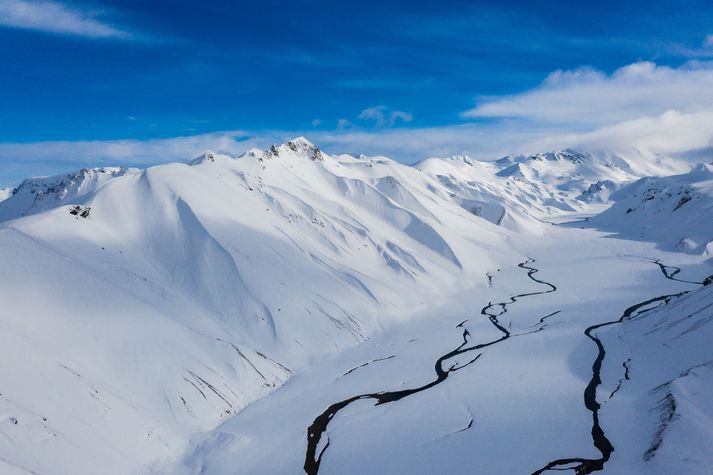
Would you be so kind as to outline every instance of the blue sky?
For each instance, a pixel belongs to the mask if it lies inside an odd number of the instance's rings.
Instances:
[[[713,6],[708,2],[618,2],[536,1],[519,2],[323,1],[303,2],[266,0],[258,2],[201,1],[56,1],[0,0],[0,186],[26,175],[51,173],[81,165],[148,164],[188,158],[200,147],[236,149],[300,134],[335,151],[382,151],[408,162],[438,153],[495,154],[528,146],[558,144],[552,134],[590,134],[626,121],[654,118],[666,112],[698,113],[713,100],[705,86],[712,73],[708,61],[713,55]],[[654,89],[632,105],[613,97],[605,110],[587,111],[598,102],[597,86],[613,96],[629,87],[638,93],[642,82]],[[549,111],[547,95],[567,88],[575,97],[579,110]],[[673,76],[675,86],[702,92],[704,98],[680,97],[665,88]],[[126,150],[120,154],[107,152],[118,141]],[[633,70],[636,81],[621,79]],[[572,95],[557,98],[569,104]],[[532,106],[543,113],[532,115]]]

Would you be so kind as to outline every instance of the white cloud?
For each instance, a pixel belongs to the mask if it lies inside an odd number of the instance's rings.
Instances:
[[[208,149],[233,153],[237,153],[255,144],[268,142],[270,138],[255,139],[241,131],[231,131],[189,136],[177,137],[165,139],[145,140],[55,141],[28,143],[10,143],[0,144],[0,165],[13,161],[29,163],[44,163],[67,160],[71,160],[77,164],[95,164],[110,165],[114,163],[129,165],[149,165],[171,161],[178,161],[188,159]]]
[[[647,116],[655,116],[671,110],[687,113],[713,108],[713,62],[689,62],[678,68],[659,66],[650,62],[638,62],[621,68],[608,75],[590,68],[553,72],[539,87],[524,93],[502,97],[480,98],[478,106],[461,114],[467,118],[518,118],[537,122],[563,125],[569,129],[599,127]]]
[[[706,36],[703,42],[703,46],[707,48],[712,48],[713,46],[713,34],[710,34]]]
[[[582,149],[625,153],[634,149],[679,156],[689,156],[699,159],[710,159],[713,145],[713,62],[689,62],[677,68],[662,66],[649,62],[638,62],[620,68],[609,75],[591,68],[552,72],[537,88],[522,93],[503,97],[481,98],[478,105],[461,115],[470,118],[487,118],[493,135],[489,141],[491,146],[504,143],[502,138],[512,136],[513,131],[530,131],[526,138],[510,143],[510,151],[525,153],[569,147]]]
[[[643,117],[603,127],[583,133],[549,133],[527,145],[533,150],[546,150],[569,147],[587,150],[595,150],[619,152],[634,148],[669,155],[684,155],[713,146],[713,109],[684,113],[673,111],[668,111],[656,116]]]
[[[386,125],[393,126],[399,121],[406,123],[412,121],[413,117],[412,114],[398,110],[389,111],[389,109],[382,105],[373,107],[362,110],[358,116],[359,119],[370,121],[373,121],[376,126],[379,127]]]
[[[367,120],[374,121],[377,126],[383,126],[385,122],[385,106],[376,106],[369,108],[365,109],[359,113],[358,118],[363,120]]]
[[[84,167],[113,166],[131,166],[144,167],[168,162],[185,161],[196,156],[207,149],[237,154],[253,146],[265,147],[269,145],[270,136],[256,139],[251,138],[240,131],[236,131],[152,140],[58,141],[27,143],[8,143],[0,144],[0,187],[16,184],[23,178],[30,176],[50,175]]]
[[[406,123],[412,121],[413,117],[412,114],[405,112],[396,110],[391,112],[389,119],[389,124],[394,125],[398,120],[402,121]]]
[[[35,30],[46,32],[76,35],[95,38],[128,37],[128,33],[99,20],[96,12],[82,10],[68,6],[58,2],[46,0],[35,1],[21,0],[0,0],[0,26]]]

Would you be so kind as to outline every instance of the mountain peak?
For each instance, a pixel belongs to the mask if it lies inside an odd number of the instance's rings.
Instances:
[[[191,166],[200,164],[206,162],[206,161],[213,162],[215,161],[215,153],[208,150],[203,152],[199,155],[189,161],[187,164]]]
[[[225,153],[220,153],[209,150],[207,150],[202,153],[188,162],[188,166],[193,166],[207,162],[215,162],[216,160],[220,160],[233,159],[233,157]]]
[[[304,137],[300,136],[280,145],[274,144],[268,149],[263,151],[251,149],[242,156],[257,158],[260,160],[267,159],[272,159],[280,157],[293,156],[308,158],[313,161],[324,161],[324,155],[318,147]]]
[[[692,171],[692,173],[702,174],[706,174],[708,175],[713,174],[713,162],[709,163],[700,163],[695,166]]]
[[[296,147],[309,148],[314,149],[312,148],[317,148],[315,144],[314,144],[303,136],[299,136],[287,142],[288,146],[291,144]]]
[[[590,155],[570,149],[563,149],[565,150],[540,153],[529,156],[528,159],[533,160],[547,160],[551,161],[566,160],[570,161],[576,164],[581,164],[590,157]]]
[[[294,153],[306,156],[312,160],[323,161],[323,155],[318,147],[305,138],[301,136],[289,141],[281,147],[285,146]]]

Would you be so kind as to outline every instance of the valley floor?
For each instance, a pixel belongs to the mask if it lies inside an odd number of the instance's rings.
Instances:
[[[283,387],[255,402],[216,429],[194,437],[188,451],[176,460],[164,460],[151,468],[156,473],[213,474],[299,474],[307,470],[326,474],[404,473],[415,474],[530,474],[559,459],[580,459],[551,467],[558,470],[579,466],[582,459],[603,462],[604,473],[713,474],[713,365],[713,353],[705,343],[713,334],[710,288],[667,278],[678,267],[682,271],[673,277],[700,283],[713,269],[704,257],[664,252],[649,244],[613,238],[592,229],[554,225],[541,237],[531,239],[512,260],[474,284],[472,290],[453,297],[446,306],[416,315],[408,321],[392,325],[356,347],[315,360],[293,374]],[[464,346],[472,346],[498,342],[447,359],[441,366],[449,377],[421,391],[378,404],[374,394],[419,388],[437,379],[434,367],[439,357]],[[601,354],[601,384],[594,384],[598,424],[614,451],[603,461],[602,442],[593,443],[593,404],[585,405],[584,389],[592,385],[593,365]],[[313,455],[308,455],[308,427],[331,405],[366,393],[372,397],[357,399],[327,416],[328,425]],[[630,319],[591,331],[605,349],[604,355],[584,332],[589,326],[618,320],[628,308],[649,298],[691,292],[642,306]],[[555,291],[529,277],[525,268],[517,266],[529,257],[539,272],[531,276],[556,287]],[[507,312],[484,310],[489,304],[505,303]]]

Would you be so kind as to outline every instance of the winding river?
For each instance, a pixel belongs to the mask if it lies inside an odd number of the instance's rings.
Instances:
[[[531,265],[536,261],[529,257],[525,262],[519,263],[518,267],[526,270],[528,276],[531,280],[548,288],[544,290],[515,295],[509,298],[507,302],[490,303],[481,309],[480,314],[486,316],[490,322],[502,335],[498,338],[482,344],[469,345],[470,334],[464,325],[467,320],[458,324],[455,328],[463,328],[462,337],[462,343],[456,348],[438,358],[434,364],[435,377],[432,381],[415,388],[393,391],[386,391],[356,395],[333,404],[328,407],[318,416],[314,420],[307,430],[307,448],[304,466],[304,471],[309,475],[314,475],[318,473],[321,461],[329,445],[329,439],[323,444],[320,451],[320,444],[330,422],[338,412],[358,400],[373,399],[377,405],[395,402],[406,397],[429,389],[445,381],[451,373],[460,370],[473,363],[480,357],[480,352],[466,363],[460,365],[456,363],[446,366],[447,361],[462,354],[474,352],[502,342],[514,336],[520,336],[541,331],[544,326],[528,332],[517,334],[513,334],[499,321],[499,317],[507,312],[507,306],[513,304],[520,298],[554,292],[557,290],[556,286],[548,282],[538,279],[533,275],[540,271]],[[550,314],[539,322],[544,325],[544,319],[555,314]]]
[[[597,471],[601,471],[615,449],[611,442],[607,437],[600,423],[599,416],[600,405],[597,401],[597,388],[601,383],[601,368],[606,355],[605,347],[596,334],[596,330],[632,319],[661,305],[667,304],[672,298],[680,296],[689,292],[681,292],[673,294],[664,295],[648,299],[628,307],[618,319],[593,325],[587,328],[583,333],[596,344],[598,352],[592,367],[592,376],[584,392],[584,400],[585,406],[592,414],[592,427],[591,432],[593,444],[600,453],[600,457],[591,459],[578,457],[563,458],[554,460],[548,463],[543,467],[535,471],[532,475],[538,475],[550,470],[573,470],[576,475],[587,474]],[[651,262],[656,264],[667,279],[685,283],[702,285],[702,283],[679,279],[675,276],[681,272],[680,268],[662,264],[658,259]]]
[[[554,292],[558,289],[553,284],[533,277],[539,270],[532,266],[536,260],[529,258],[517,266],[526,270],[530,280],[549,288],[544,290],[514,295],[504,302],[490,303],[481,309],[480,314],[486,316],[490,322],[501,334],[498,338],[481,344],[470,345],[470,334],[464,326],[467,320],[458,324],[455,328],[462,328],[462,343],[456,348],[438,358],[434,364],[435,378],[424,385],[408,389],[359,394],[335,403],[326,408],[312,423],[307,430],[307,449],[303,470],[309,475],[316,475],[319,471],[320,463],[329,445],[329,438],[319,447],[330,422],[337,413],[355,401],[369,399],[374,400],[376,405],[395,402],[406,397],[429,389],[445,381],[450,374],[464,368],[478,360],[482,353],[477,354],[465,364],[454,363],[447,366],[446,362],[457,356],[477,351],[502,342],[514,336],[520,336],[541,331],[546,327],[545,320],[559,312],[555,312],[540,319],[535,329],[524,333],[513,334],[498,319],[507,312],[507,307],[521,298]],[[596,458],[570,457],[553,460],[531,474],[538,475],[550,470],[561,471],[572,470],[575,474],[580,475],[602,470],[610,458],[615,449],[601,425],[599,415],[600,405],[597,399],[597,389],[601,384],[601,370],[606,354],[605,346],[597,335],[597,330],[629,320],[667,303],[673,298],[681,296],[687,291],[650,298],[630,306],[617,319],[596,324],[585,329],[584,335],[596,345],[597,355],[592,366],[592,376],[583,393],[585,408],[592,413],[592,425],[591,432],[593,445],[601,455]],[[666,265],[657,260],[652,260],[660,269],[665,278],[678,282],[701,285],[702,283],[677,278],[681,268]]]

